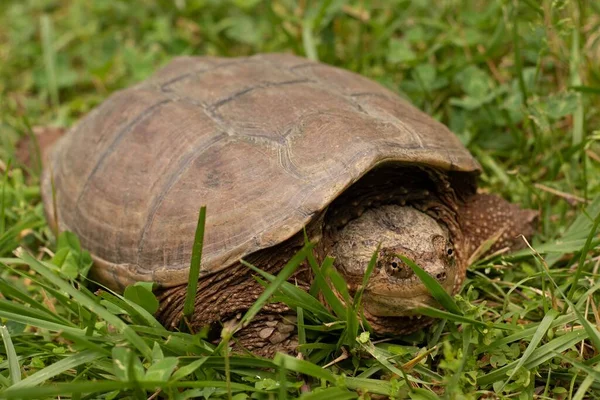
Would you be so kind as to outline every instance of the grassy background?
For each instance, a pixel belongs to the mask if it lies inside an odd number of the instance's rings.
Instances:
[[[592,1],[505,0],[332,1],[186,0],[137,2],[90,0],[5,0],[0,3],[0,318],[0,398],[172,398],[271,397],[342,398],[388,396],[414,399],[503,397],[518,398],[600,398],[600,344],[597,284],[599,260],[597,225],[600,208],[600,3]],[[450,126],[484,166],[481,187],[541,212],[540,230],[533,243],[541,257],[521,256],[483,261],[472,267],[462,293],[454,298],[458,308],[428,331],[384,342],[373,340],[358,327],[354,307],[333,304],[330,312],[275,279],[271,287],[280,300],[303,302],[299,328],[306,341],[303,361],[278,355],[273,361],[229,355],[226,345],[215,348],[198,335],[166,332],[152,317],[153,299],[147,288],[139,285],[122,298],[105,292],[95,295],[74,280],[89,267],[89,256],[79,248],[76,238],[66,234],[56,242],[44,221],[35,170],[30,178],[14,158],[16,141],[41,126],[69,126],[114,91],[143,79],[174,56],[183,54],[232,56],[284,50],[356,71],[411,99],[417,106]],[[311,256],[307,250],[292,261]],[[312,389],[300,390],[303,379]]]

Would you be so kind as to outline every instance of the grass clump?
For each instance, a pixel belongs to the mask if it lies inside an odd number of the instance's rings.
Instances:
[[[119,1],[6,0],[0,4],[0,333],[0,398],[266,398],[302,396],[306,398],[479,398],[483,397],[580,399],[600,397],[600,344],[598,302],[600,180],[600,7],[596,2],[560,1],[393,0],[388,2],[354,1],[149,1],[142,4]],[[39,195],[39,170],[19,164],[16,141],[47,126],[68,127],[114,91],[142,80],[174,56],[188,54],[234,56],[273,51],[289,51],[345,68],[377,80],[449,126],[482,164],[481,190],[499,193],[508,199],[541,212],[540,228],[530,248],[509,257],[481,260],[470,268],[462,293],[447,301],[452,312],[430,308],[423,313],[441,318],[431,329],[406,337],[376,341],[361,329],[360,295],[350,299],[329,260],[318,266],[307,246],[283,272],[288,275],[301,260],[309,262],[317,278],[309,294],[280,278],[260,273],[274,300],[288,302],[298,313],[298,331],[304,360],[278,354],[272,361],[229,354],[226,344],[214,346],[200,333],[168,332],[154,319],[151,289],[141,284],[123,296],[107,291],[91,292],[84,278],[92,261],[75,236],[64,233],[56,239],[45,221]],[[316,300],[317,294],[326,299],[329,309]],[[335,289],[345,301],[332,294]]]

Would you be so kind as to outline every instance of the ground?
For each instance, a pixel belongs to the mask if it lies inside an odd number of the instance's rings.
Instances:
[[[388,396],[398,398],[596,398],[600,396],[600,345],[597,271],[600,264],[597,229],[600,211],[600,4],[593,1],[446,0],[392,1],[188,0],[136,2],[91,0],[6,0],[0,3],[0,333],[0,398],[260,398],[286,397],[343,398]],[[449,126],[482,164],[481,189],[541,212],[540,227],[529,248],[517,255],[474,260],[461,293],[445,304],[447,311],[428,311],[444,318],[428,329],[407,337],[380,340],[365,333],[356,312],[361,306],[338,303],[325,279],[319,287],[330,308],[322,308],[315,299],[275,280],[269,291],[300,310],[297,321],[303,359],[279,355],[272,360],[230,354],[226,341],[216,347],[207,342],[203,332],[167,332],[151,317],[157,302],[146,286],[131,286],[122,298],[105,291],[90,292],[84,279],[90,259],[73,235],[63,234],[57,241],[45,221],[39,199],[37,163],[26,169],[15,157],[17,141],[47,127],[68,127],[118,89],[140,81],[174,56],[183,54],[231,56],[284,50],[352,70],[377,81],[410,100],[420,108]],[[290,262],[289,274],[300,258],[311,255],[308,249]],[[329,284],[341,286],[334,277]]]

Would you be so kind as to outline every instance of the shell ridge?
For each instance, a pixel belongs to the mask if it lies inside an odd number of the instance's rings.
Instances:
[[[153,111],[167,103],[172,101],[167,99],[157,102],[140,113],[119,132],[108,147],[102,153],[91,172],[88,175],[84,183],[75,203],[76,210],[79,210],[80,200],[86,192],[89,186],[91,180],[103,165],[106,159],[115,149],[128,133],[130,133],[136,125],[143,121],[151,115]]]
[[[168,87],[176,83],[189,78],[196,78],[207,72],[226,67],[233,65],[239,65],[244,63],[245,59],[240,60],[219,62],[217,60],[216,64],[212,64],[207,67],[199,68],[191,72],[182,74],[176,77],[170,79],[164,82],[158,84],[162,90],[167,92],[171,92]]]
[[[258,89],[290,85],[298,83],[304,83],[313,82],[307,78],[302,78],[300,79],[295,79],[286,81],[278,82],[266,82],[256,85],[245,88],[210,105],[209,108],[217,109],[223,105],[236,99],[248,93]]]
[[[291,158],[291,150],[288,143],[284,145],[279,146],[277,151],[278,153],[278,162],[281,167],[290,175],[298,179],[303,179],[303,176],[294,162]]]

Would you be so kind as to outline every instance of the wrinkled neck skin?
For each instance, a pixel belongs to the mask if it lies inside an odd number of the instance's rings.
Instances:
[[[383,317],[407,317],[415,315],[414,309],[424,305],[435,306],[435,302],[427,289],[409,267],[397,255],[402,255],[412,260],[438,281],[450,293],[454,293],[458,268],[455,250],[447,228],[435,219],[423,212],[409,206],[391,205],[383,205],[367,210],[357,218],[349,222],[331,236],[330,255],[334,257],[337,270],[345,277],[351,291],[355,291],[361,285],[369,261],[379,245],[378,261],[371,275],[363,295],[363,305],[367,319],[371,316],[376,319]]]

